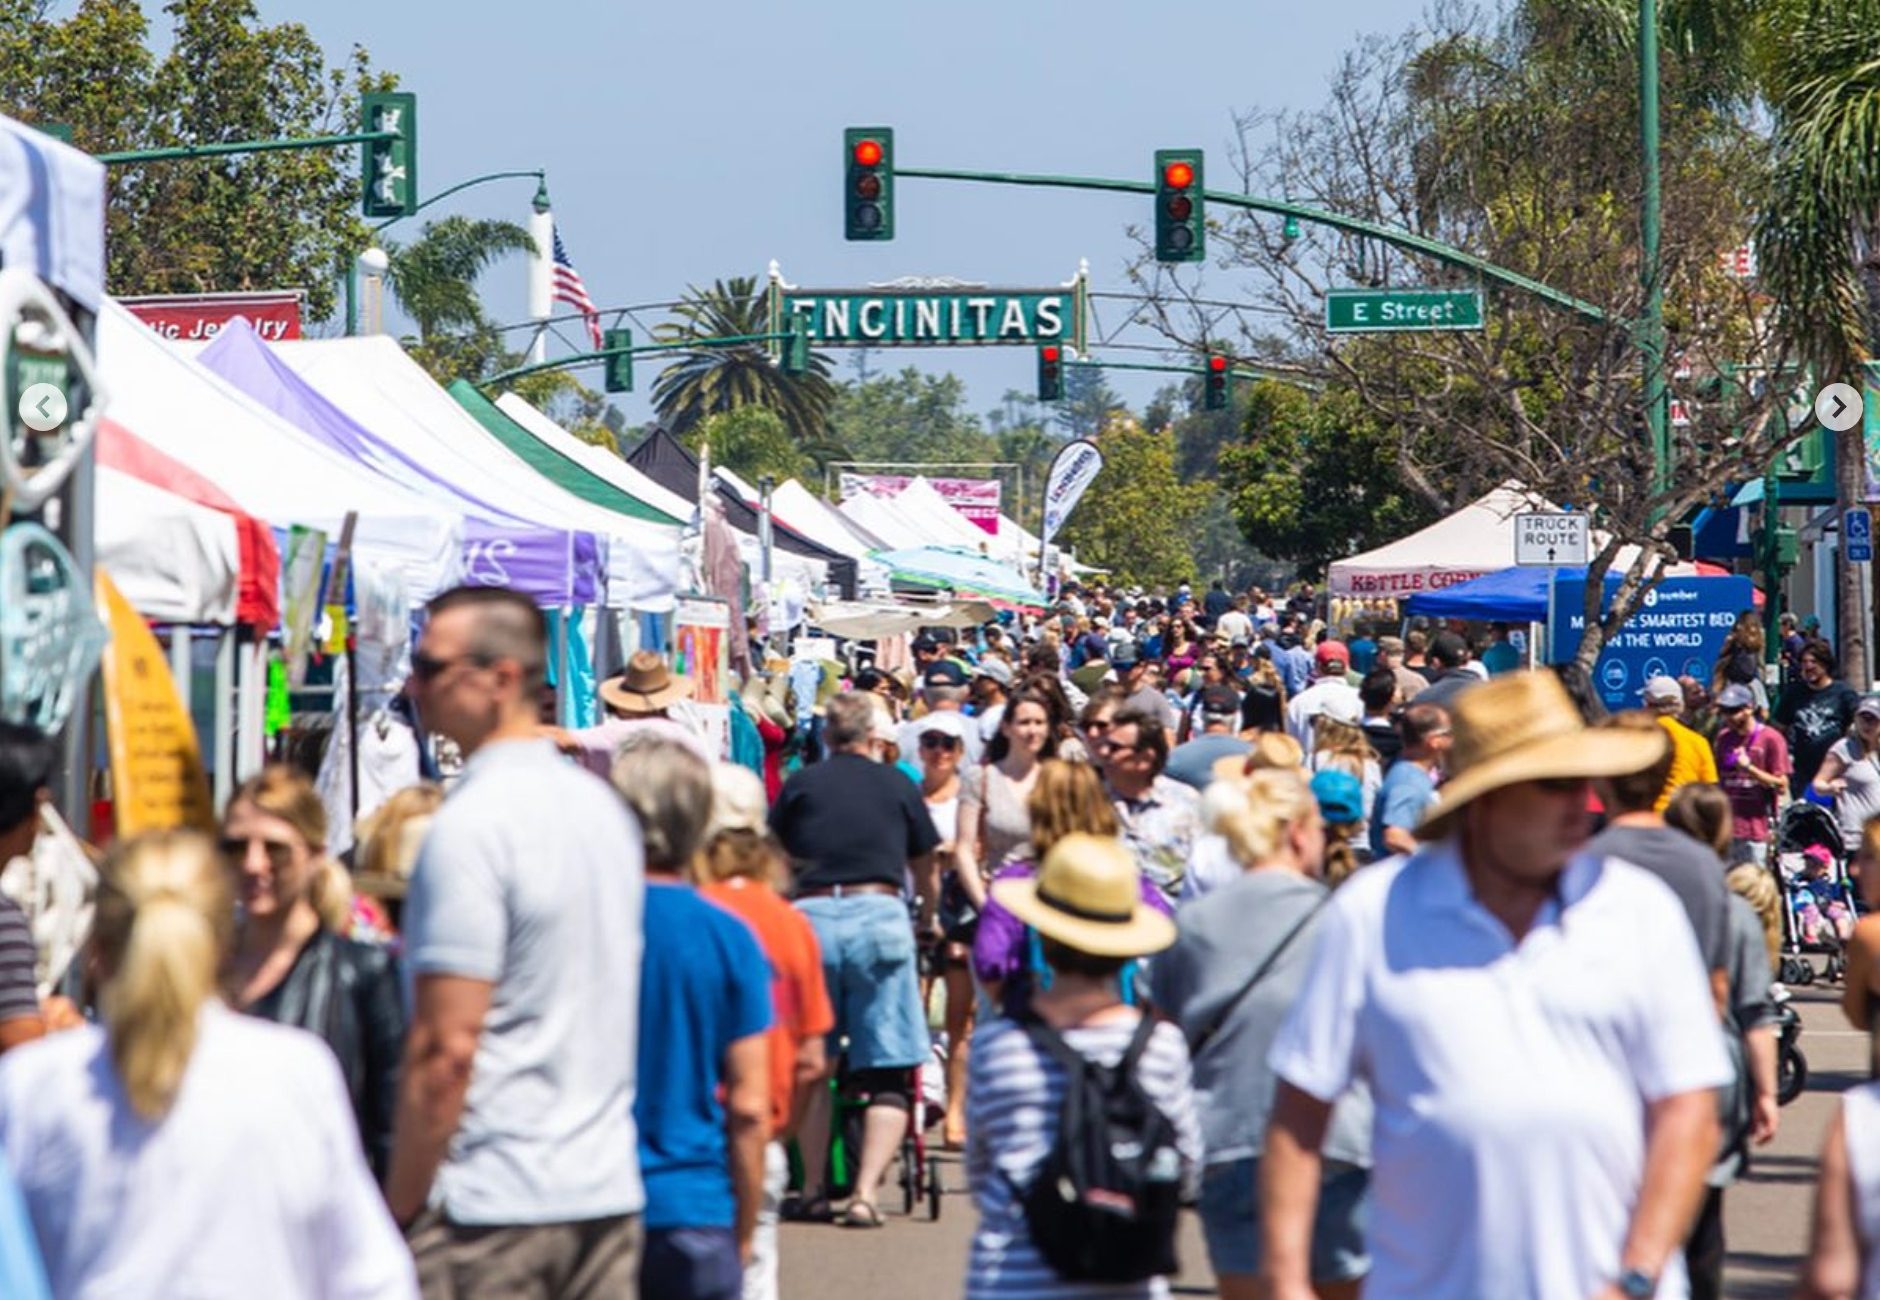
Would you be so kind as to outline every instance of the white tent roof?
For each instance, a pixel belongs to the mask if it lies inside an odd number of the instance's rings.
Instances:
[[[608,605],[656,612],[671,607],[679,572],[678,527],[625,516],[586,501],[552,482],[519,459],[490,434],[390,338],[382,335],[340,339],[287,341],[273,345],[281,358],[353,419],[433,468],[438,474],[517,517],[555,526],[585,528],[608,538]]]
[[[152,445],[221,485],[243,510],[281,529],[294,524],[320,529],[336,541],[347,512],[359,512],[353,545],[359,556],[398,571],[411,598],[420,599],[455,584],[461,573],[461,518],[323,447],[169,345],[114,301],[106,298],[99,313],[97,332],[100,367],[111,394],[111,414]]]
[[[533,437],[584,467],[634,498],[680,520],[690,519],[697,508],[618,456],[587,443],[569,433],[542,412],[514,393],[509,391],[498,398],[494,404]]]
[[[1331,595],[1381,598],[1404,597],[1426,590],[1436,590],[1512,566],[1514,560],[1515,514],[1530,511],[1551,511],[1559,508],[1514,482],[1509,482],[1422,530],[1361,555],[1331,563],[1328,588]]]
[[[133,607],[147,619],[161,623],[230,625],[236,620],[240,577],[240,549],[235,518],[105,464],[96,467],[96,552],[98,560]]]
[[[866,493],[858,493],[843,500],[837,508],[843,518],[878,540],[885,549],[900,549],[938,544],[938,540],[898,510],[893,504]]]
[[[772,505],[777,517],[799,533],[830,549],[857,559],[865,558],[869,551],[881,548],[875,539],[861,535],[853,524],[835,509],[814,495],[796,479],[790,479],[773,489]]]
[[[892,507],[909,515],[921,529],[932,536],[936,544],[947,545],[989,555],[996,550],[996,538],[969,521],[945,499],[926,477],[917,476],[893,498]]]

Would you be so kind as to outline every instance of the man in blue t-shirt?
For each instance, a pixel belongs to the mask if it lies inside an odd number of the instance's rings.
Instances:
[[[1436,797],[1436,787],[1451,740],[1449,713],[1438,704],[1417,704],[1405,709],[1398,722],[1403,744],[1398,760],[1388,768],[1377,797],[1371,829],[1371,846],[1374,859],[1415,852],[1417,847],[1413,832]]]
[[[642,1300],[737,1300],[763,1196],[764,1149],[770,1112],[767,1032],[772,1022],[771,967],[746,922],[698,895],[680,874],[703,838],[711,804],[711,775],[706,763],[677,742],[656,739],[627,745],[614,766],[613,781],[641,821],[646,857],[645,942],[640,985],[638,1043],[640,1071],[634,1109],[646,1199],[646,1247],[639,1294]]]

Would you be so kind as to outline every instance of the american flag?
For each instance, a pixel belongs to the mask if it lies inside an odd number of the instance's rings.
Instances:
[[[574,268],[563,243],[557,226],[553,226],[553,277],[552,300],[565,303],[583,313],[594,349],[600,349],[603,342],[598,310],[589,297],[579,273]]]

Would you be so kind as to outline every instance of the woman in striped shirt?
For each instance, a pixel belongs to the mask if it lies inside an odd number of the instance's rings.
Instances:
[[[1029,1187],[1054,1143],[1066,1084],[1066,1071],[1034,1043],[1022,1022],[999,1018],[982,1025],[973,1039],[967,1099],[967,1169],[980,1222],[973,1238],[966,1293],[969,1300],[1067,1300],[1071,1297],[1162,1297],[1168,1295],[1167,1278],[1116,1284],[1065,1281],[1042,1257],[1029,1235],[1020,1189]],[[1038,932],[1053,980],[1031,998],[1031,1011],[1084,1058],[1114,1068],[1133,1038],[1143,1013],[1121,1001],[1116,975],[1127,960],[1165,949],[1176,937],[1173,921],[1142,902],[1134,860],[1115,837],[1068,835],[1051,850],[1035,878],[1000,881],[993,885],[994,899]],[[1176,1026],[1161,1023],[1152,1033],[1136,1067],[1142,1089],[1175,1126],[1184,1184],[1192,1185],[1199,1158],[1199,1134],[1186,1042]]]

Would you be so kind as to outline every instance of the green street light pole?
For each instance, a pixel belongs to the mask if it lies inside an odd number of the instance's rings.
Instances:
[[[1672,464],[1666,372],[1663,285],[1661,265],[1662,193],[1661,185],[1658,35],[1658,0],[1640,0],[1638,38],[1642,188],[1641,254],[1645,293],[1644,311],[1638,325],[1638,342],[1641,354],[1643,395],[1654,460],[1654,491],[1661,494],[1671,486]]]
[[[486,183],[505,179],[536,178],[539,186],[532,202],[535,212],[548,211],[549,202],[544,169],[529,169],[496,172],[474,177],[449,187],[420,202],[410,213],[393,216],[373,226],[372,230],[375,234],[419,211],[463,190]],[[346,336],[357,334],[357,257],[347,259],[345,270],[345,300]]]

